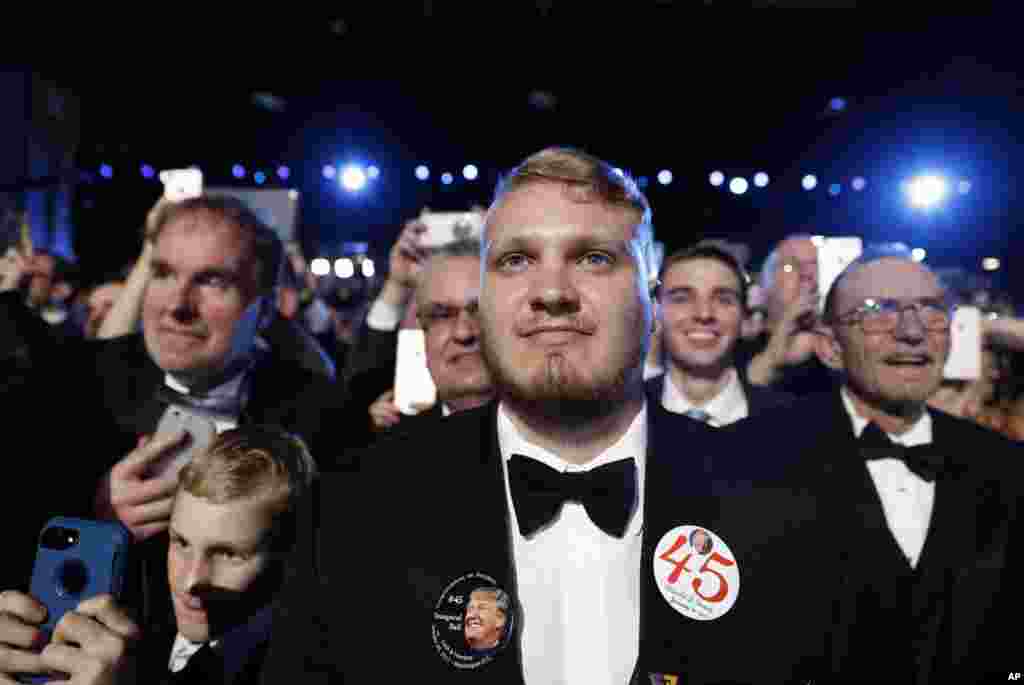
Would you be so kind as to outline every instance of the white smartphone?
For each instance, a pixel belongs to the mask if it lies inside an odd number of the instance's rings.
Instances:
[[[203,195],[203,178],[201,170],[194,168],[162,170],[158,176],[164,185],[164,197],[171,202],[178,202]]]
[[[848,265],[860,257],[863,251],[863,240],[859,237],[825,237],[818,245],[818,270],[819,314],[823,310],[825,299],[829,290],[836,279]]]
[[[651,243],[649,251],[647,255],[647,264],[649,277],[652,281],[658,277],[661,268],[664,261],[665,251],[665,243],[655,241]]]
[[[427,248],[442,246],[463,239],[480,239],[482,235],[483,223],[483,214],[476,212],[425,212],[420,215],[419,220],[426,225],[427,229],[420,237],[420,245]]]
[[[412,407],[413,403],[431,406],[437,401],[437,390],[426,363],[425,332],[421,329],[406,328],[398,330],[397,358],[394,391],[394,401],[400,412],[407,415],[415,415],[420,411]]]
[[[981,310],[973,306],[960,306],[954,311],[951,323],[951,343],[950,352],[944,368],[944,379],[973,380],[981,378],[982,366]]]
[[[206,417],[194,413],[183,407],[170,405],[159,422],[154,434],[161,435],[185,430],[189,436],[183,446],[150,466],[148,476],[157,477],[171,472],[176,473],[190,463],[194,455],[207,448],[218,434],[214,422]]]

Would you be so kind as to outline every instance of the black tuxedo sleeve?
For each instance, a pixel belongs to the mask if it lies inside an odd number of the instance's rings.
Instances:
[[[343,622],[358,623],[356,612],[338,613],[338,609],[349,597],[359,593],[346,591],[346,579],[324,577],[320,563],[322,537],[345,528],[337,522],[328,522],[328,531],[322,528],[324,511],[321,502],[343,496],[344,480],[355,477],[351,474],[324,474],[310,493],[297,507],[295,541],[286,566],[283,583],[274,612],[274,634],[262,666],[259,682],[266,685],[294,682],[327,684],[346,682],[343,668],[346,643],[341,635]],[[334,544],[346,544],[339,539]]]

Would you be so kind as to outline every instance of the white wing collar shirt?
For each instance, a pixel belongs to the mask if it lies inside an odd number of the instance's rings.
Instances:
[[[935,483],[926,481],[911,471],[902,460],[892,458],[869,460],[866,464],[880,498],[888,527],[911,566],[916,569],[928,532],[935,496]],[[926,409],[921,417],[910,430],[901,435],[886,435],[895,443],[910,447],[932,443],[932,418]],[[855,436],[859,438],[869,421],[858,415],[844,387],[841,393],[844,406],[852,421]]]
[[[500,404],[498,408],[498,438],[505,468],[506,500],[510,515],[514,565],[523,620],[521,643],[525,683],[551,685],[622,685],[631,679],[639,649],[639,604],[642,540],[644,475],[647,440],[647,410],[644,406],[620,440],[588,464],[574,465],[524,439]],[[508,461],[513,454],[525,455],[561,472],[582,472],[630,457],[636,462],[637,501],[622,539],[609,535],[592,522],[582,504],[567,501],[553,523],[526,537],[521,534],[508,483]]]

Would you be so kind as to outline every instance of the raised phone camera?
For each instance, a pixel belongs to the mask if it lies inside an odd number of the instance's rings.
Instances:
[[[79,559],[69,558],[62,561],[53,574],[53,578],[58,595],[64,597],[73,597],[78,595],[84,590],[88,583],[89,575],[86,564]],[[42,547],[55,550],[64,551],[78,544],[79,540],[79,532],[71,528],[55,526],[46,529],[43,533],[41,543]]]

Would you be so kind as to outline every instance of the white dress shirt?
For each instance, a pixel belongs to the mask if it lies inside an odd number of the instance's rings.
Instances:
[[[735,369],[729,369],[730,379],[717,395],[701,406],[693,404],[675,384],[670,373],[666,373],[662,396],[662,405],[667,411],[682,414],[695,409],[707,412],[710,416],[708,423],[715,427],[725,426],[745,418],[749,415],[749,407],[742,384]]]
[[[176,673],[184,669],[190,659],[205,643],[198,643],[192,642],[179,633],[178,633],[172,647],[168,664],[168,669],[172,672]],[[211,647],[216,647],[218,640],[210,642]]]
[[[238,374],[226,382],[210,390],[206,395],[210,400],[211,404],[216,405],[220,399],[237,397],[243,390],[242,385],[246,374],[243,372]],[[237,414],[228,415],[219,412],[210,416],[214,423],[218,434],[237,427],[239,418]],[[186,395],[190,394],[189,388],[169,374],[165,374],[165,384],[169,387],[178,392]]]
[[[912,567],[916,568],[928,533],[935,495],[935,483],[926,481],[910,470],[901,459],[871,459],[866,464],[879,495],[889,529]],[[927,409],[910,430],[900,435],[887,435],[893,442],[909,447],[932,443],[932,419]],[[858,415],[845,389],[841,393],[844,406],[852,421],[855,435],[859,438],[869,421]]]
[[[521,643],[525,683],[549,685],[620,685],[629,681],[635,666],[639,645],[639,599],[643,512],[643,490],[647,432],[646,405],[619,441],[586,465],[576,465],[524,440],[500,404],[498,410],[498,437],[505,470],[506,494],[512,528],[514,562],[523,620]],[[560,471],[582,472],[626,458],[634,458],[637,468],[637,503],[623,538],[615,538],[594,525],[582,504],[567,501],[553,523],[527,538],[521,535],[508,484],[507,463],[512,454],[524,454]]]
[[[400,309],[378,298],[373,303],[368,311],[366,321],[369,328],[383,332],[389,332],[397,329],[403,317],[403,311]]]

